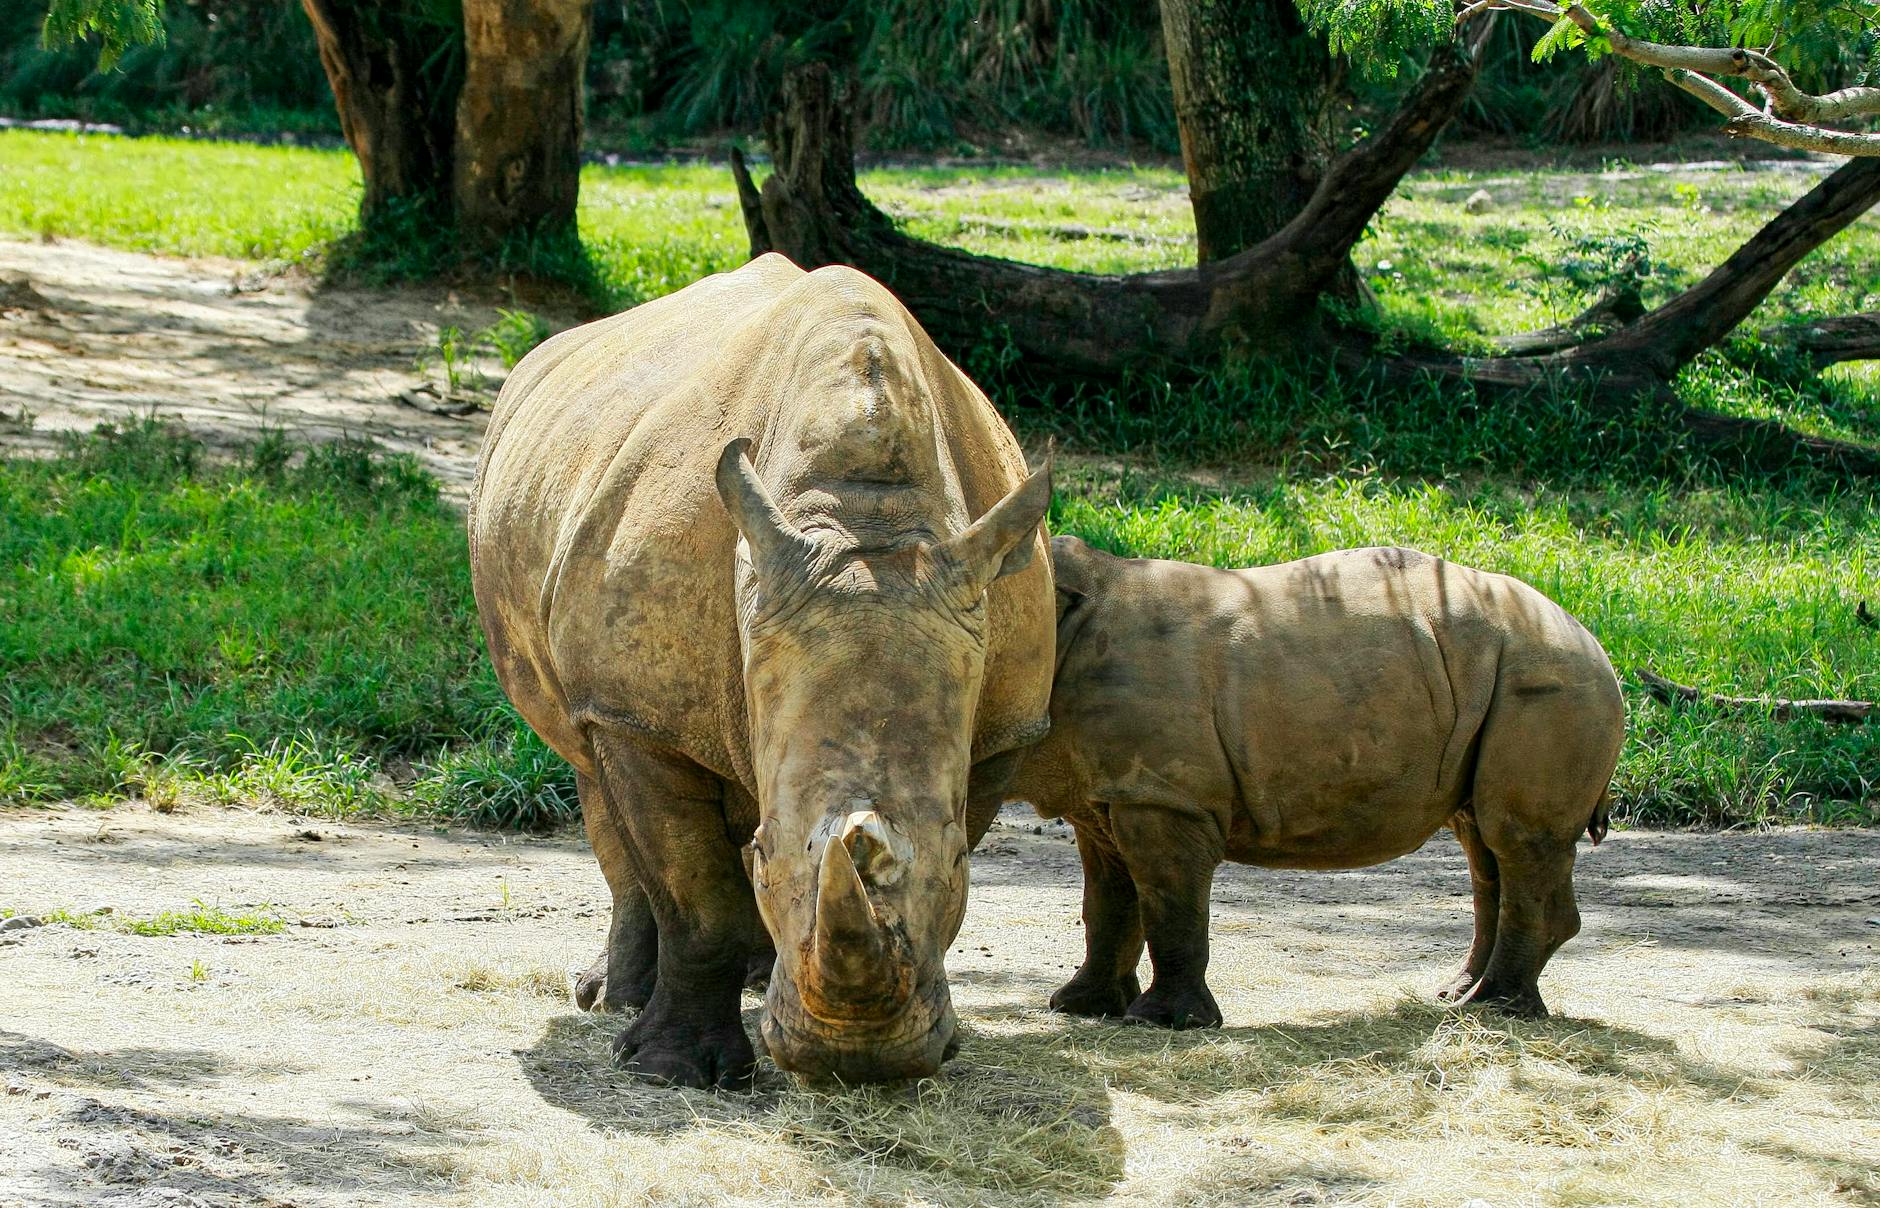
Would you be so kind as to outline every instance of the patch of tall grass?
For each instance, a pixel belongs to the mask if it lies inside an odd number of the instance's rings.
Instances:
[[[153,418],[76,439],[60,459],[0,462],[0,801],[145,798],[162,809],[190,800],[251,803],[330,815],[421,806],[433,814],[522,827],[549,825],[573,812],[572,778],[507,708],[484,656],[470,595],[461,519],[438,501],[435,482],[409,460],[346,443],[296,449],[265,441],[241,464],[208,464],[190,437]]]

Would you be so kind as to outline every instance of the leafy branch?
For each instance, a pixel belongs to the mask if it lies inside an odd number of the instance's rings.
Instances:
[[[128,49],[141,45],[163,45],[167,39],[162,19],[163,0],[52,0],[42,30],[42,45],[51,50],[82,42],[95,34],[100,40],[98,71],[111,71]]]
[[[1550,29],[1534,49],[1538,61],[1567,46],[1582,46],[1590,53],[1608,53],[1661,71],[1669,81],[1728,118],[1725,133],[1793,148],[1849,156],[1880,156],[1880,134],[1832,128],[1880,116],[1880,87],[1854,86],[1819,95],[1802,90],[1768,52],[1744,46],[1720,47],[1663,43],[1632,36],[1601,19],[1576,0],[1560,5],[1544,0],[1462,0],[1455,20],[1462,22],[1486,11],[1509,10],[1549,21]],[[1756,107],[1718,82],[1725,78],[1741,79],[1754,87],[1764,100],[1763,108]],[[1871,19],[1855,10],[1852,18],[1864,24]]]

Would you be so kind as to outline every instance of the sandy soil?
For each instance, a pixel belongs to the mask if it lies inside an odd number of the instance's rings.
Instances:
[[[1880,1203],[1880,832],[1620,833],[1581,860],[1587,930],[1552,965],[1544,986],[1560,1020],[1512,1026],[1423,1005],[1467,941],[1466,870],[1446,836],[1393,866],[1335,875],[1226,869],[1216,886],[1214,985],[1230,1025],[1220,1033],[1173,1036],[1062,1019],[1041,1006],[1079,954],[1077,860],[1065,834],[1009,815],[975,859],[971,909],[949,967],[968,1038],[962,1057],[926,1090],[866,1098],[807,1094],[770,1068],[751,1097],[637,1087],[607,1066],[607,1042],[618,1021],[574,1011],[567,976],[597,950],[604,928],[598,871],[577,837],[521,839],[210,810],[165,816],[129,808],[0,814],[0,906],[25,913],[110,907],[109,921],[206,904],[267,907],[289,923],[280,935],[156,937],[51,925],[0,933],[0,1204],[265,1205],[713,1202],[728,1200],[1403,1203]],[[1012,1167],[1027,1147],[1070,1146],[1058,1174]],[[1443,1104],[1427,1064],[1476,1103]],[[922,1131],[954,1128],[974,1166]],[[1483,1136],[1453,1136],[1461,1110],[1484,1118]],[[893,1112],[892,1144],[858,1147]]]
[[[353,434],[417,456],[442,479],[447,495],[466,494],[486,416],[481,411],[461,418],[429,413],[398,401],[401,395],[442,374],[417,372],[413,364],[447,325],[473,332],[496,319],[494,305],[467,304],[444,290],[314,290],[298,272],[271,272],[249,262],[163,258],[69,242],[39,243],[0,240],[0,443],[55,448],[58,434],[154,411],[182,423],[216,449],[251,441],[264,426],[287,428],[304,439],[329,440]]]

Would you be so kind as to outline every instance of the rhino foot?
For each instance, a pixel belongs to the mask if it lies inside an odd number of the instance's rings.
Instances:
[[[656,982],[656,969],[650,968],[638,976],[621,979],[617,985],[609,976],[609,954],[604,950],[575,982],[574,999],[578,1009],[600,1013],[620,1013],[630,1009],[643,1009],[650,1000]]]
[[[1132,973],[1124,978],[1101,980],[1076,977],[1052,994],[1049,1005],[1053,1011],[1091,1019],[1124,1016],[1132,1003],[1141,996],[1139,981]]]
[[[1446,1002],[1462,1002],[1467,1000],[1470,992],[1479,980],[1479,974],[1465,968],[1459,972],[1436,992],[1437,999]]]
[[[1537,988],[1533,986],[1495,986],[1485,981],[1475,987],[1473,993],[1465,1001],[1470,1005],[1483,1007],[1514,1018],[1525,1019],[1546,1019],[1549,1013]]]
[[[576,980],[574,986],[574,1000],[578,1009],[585,1011],[594,1010],[601,1000],[605,986],[608,953],[604,950]]]
[[[1146,1024],[1176,1030],[1218,1027],[1222,1024],[1222,1015],[1211,993],[1203,983],[1171,990],[1154,985],[1130,1005],[1125,1016],[1127,1022]]]
[[[748,1090],[752,1083],[756,1058],[750,1041],[736,1015],[721,1023],[704,1023],[688,1018],[663,1019],[651,1009],[618,1035],[612,1048],[615,1061],[628,1073],[650,1083],[703,1089]]]

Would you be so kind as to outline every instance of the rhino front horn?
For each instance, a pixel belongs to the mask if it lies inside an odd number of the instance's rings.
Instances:
[[[849,1014],[859,1007],[869,1014],[888,1015],[905,1003],[912,992],[913,964],[903,932],[893,920],[884,917],[871,899],[851,848],[857,849],[869,865],[890,854],[877,836],[851,819],[842,834],[832,836],[825,845],[820,863],[811,958],[814,985],[804,987],[810,1001],[843,1003]]]

